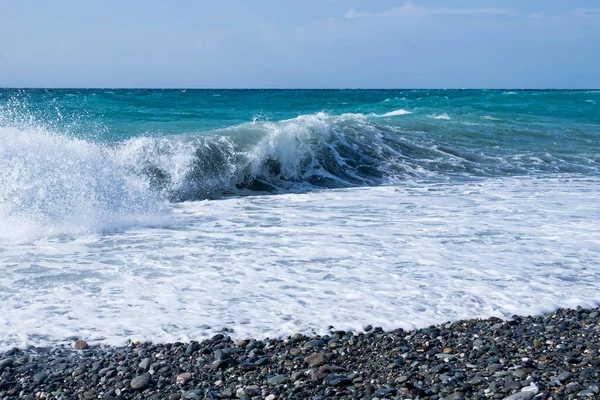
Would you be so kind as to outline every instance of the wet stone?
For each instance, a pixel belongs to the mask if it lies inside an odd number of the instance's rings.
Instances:
[[[191,343],[187,346],[186,350],[184,354],[187,356],[191,355],[192,354],[197,350],[197,346],[196,343]]]
[[[76,350],[84,350],[89,348],[89,346],[86,341],[80,340],[76,340],[73,346]]]
[[[0,371],[1,371],[7,367],[9,367],[14,364],[14,359],[12,358],[6,358],[1,360],[0,361]]]

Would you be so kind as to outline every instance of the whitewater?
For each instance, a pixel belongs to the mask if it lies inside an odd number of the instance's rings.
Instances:
[[[198,340],[226,329],[235,337],[280,337],[297,332],[325,333],[329,327],[356,331],[367,325],[409,329],[462,318],[535,314],[563,307],[600,305],[600,117],[593,92],[519,92],[507,97],[500,91],[92,91],[0,91],[0,255],[1,281],[0,348],[67,343],[74,335],[93,343],[117,345],[133,340],[163,342]]]

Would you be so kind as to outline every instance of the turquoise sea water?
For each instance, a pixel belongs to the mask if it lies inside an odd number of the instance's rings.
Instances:
[[[0,90],[0,127],[5,145],[17,135],[29,135],[33,131],[100,144],[104,157],[113,158],[109,153],[127,153],[130,161],[119,161],[124,169],[148,183],[154,191],[172,200],[189,200],[260,191],[308,190],[312,188],[378,185],[414,179],[439,180],[467,179],[493,176],[538,175],[558,173],[597,174],[600,169],[600,91],[428,90],[10,90]],[[5,147],[3,169],[20,162],[24,155]],[[12,130],[9,138],[6,129]]]

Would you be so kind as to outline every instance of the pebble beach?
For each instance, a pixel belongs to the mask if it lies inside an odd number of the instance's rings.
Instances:
[[[562,309],[540,316],[515,316],[506,320],[495,318],[455,321],[412,331],[402,330],[387,331],[367,325],[362,332],[338,331],[332,326],[328,335],[310,337],[298,334],[284,338],[238,339],[226,331],[202,342],[156,344],[133,342],[123,347],[91,346],[82,339],[76,340],[73,345],[9,350],[0,356],[0,399],[170,399],[239,399],[243,400],[308,399],[320,400],[329,399],[502,399],[506,400],[600,398],[600,309]]]

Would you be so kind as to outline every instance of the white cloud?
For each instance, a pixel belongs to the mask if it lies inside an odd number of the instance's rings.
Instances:
[[[499,8],[450,8],[424,7],[418,6],[411,2],[406,2],[404,5],[380,12],[358,11],[351,9],[346,13],[345,18],[350,19],[364,18],[381,17],[420,17],[441,16],[480,15],[478,16],[486,15],[490,16],[495,15],[514,15],[513,11],[509,9]]]

